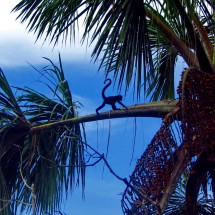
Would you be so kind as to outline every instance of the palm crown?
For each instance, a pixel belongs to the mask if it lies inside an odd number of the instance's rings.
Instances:
[[[214,14],[215,4],[214,0],[194,1],[168,0],[164,1],[121,0],[117,1],[111,0],[80,1],[70,0],[51,0],[22,0],[12,11],[18,11],[22,22],[28,21],[28,29],[37,34],[37,40],[44,36],[56,44],[61,40],[74,39],[80,17],[84,17],[85,30],[83,36],[83,40],[89,37],[91,42],[97,41],[91,56],[96,60],[100,60],[100,68],[104,67],[107,76],[112,71],[120,89],[125,84],[125,91],[132,85],[138,96],[147,94],[153,100],[174,98],[174,84],[175,65],[179,56],[183,58],[188,66],[209,74],[215,74],[215,66],[214,38],[215,34],[214,21]],[[52,69],[44,69],[53,87],[48,86],[58,100],[51,100],[44,95],[29,89],[21,89],[24,93],[21,97],[15,98],[3,74],[1,76],[1,87],[4,92],[0,94],[2,106],[1,114],[3,118],[1,135],[4,143],[1,150],[2,174],[5,178],[2,184],[1,195],[9,197],[13,195],[20,199],[27,201],[34,192],[34,185],[41,200],[36,207],[44,211],[57,207],[61,197],[60,192],[64,186],[66,190],[74,184],[75,170],[81,178],[84,186],[84,148],[80,126],[74,124],[66,126],[51,126],[40,133],[30,131],[36,131],[35,126],[39,126],[45,122],[50,123],[76,117],[76,106],[73,101],[68,85],[63,75],[62,64],[59,69],[51,61]],[[42,168],[51,166],[53,167],[47,177],[53,182],[48,186],[44,184],[44,177]],[[16,133],[15,138],[11,140],[16,147],[12,154],[19,161],[13,164],[10,154],[11,139],[9,137],[11,132]],[[20,172],[19,179],[7,174],[5,170],[10,165],[15,171]],[[17,205],[15,201],[8,210],[16,209]],[[68,165],[69,169],[61,168],[53,168]],[[56,78],[58,82],[53,82],[52,75]],[[49,151],[54,142],[55,148]],[[144,153],[143,157],[149,155]],[[35,152],[37,156],[32,156]]]
[[[147,89],[147,95],[152,94],[152,99],[173,98],[174,94],[173,79],[174,81],[174,66],[178,56],[182,56],[188,66],[192,66],[205,72],[213,74],[215,70],[214,65],[213,47],[214,45],[214,20],[213,15],[214,5],[214,1],[186,1],[174,0],[161,1],[123,0],[115,1],[111,0],[99,1],[30,1],[22,0],[14,9],[14,11],[20,11],[20,17],[22,22],[29,20],[28,24],[29,30],[37,33],[38,40],[43,34],[46,38],[50,37],[51,41],[56,43],[61,39],[66,40],[68,36],[75,37],[76,26],[80,17],[84,15],[85,31],[83,39],[87,38],[90,33],[91,42],[97,40],[92,55],[95,60],[101,60],[100,66],[105,68],[106,73],[114,71],[114,77],[118,79],[120,88],[124,81],[127,89],[132,84],[139,96],[142,91],[142,88]]]

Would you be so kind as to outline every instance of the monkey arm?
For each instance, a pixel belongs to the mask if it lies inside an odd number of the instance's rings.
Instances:
[[[120,105],[124,107],[128,110],[128,109],[121,101],[117,101]]]

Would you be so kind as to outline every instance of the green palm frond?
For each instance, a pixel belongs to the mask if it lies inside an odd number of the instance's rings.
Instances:
[[[13,120],[15,117],[20,120],[22,119],[20,118],[24,119],[24,116],[11,89],[4,74],[2,70],[0,68],[0,90],[1,88],[0,97],[0,108],[3,110],[1,114],[3,118],[5,113],[5,116],[11,118],[8,116],[14,116]]]
[[[176,49],[175,51],[175,48],[170,46],[169,49],[164,49],[159,52],[155,53],[158,55],[155,63],[156,67],[155,68],[155,72],[151,74],[150,73],[148,78],[149,84],[148,82],[149,86],[147,90],[147,95],[151,97],[151,101],[155,101],[165,99],[174,99],[175,97],[174,78],[175,66],[177,59],[178,53]]]
[[[20,150],[24,144],[24,140],[31,126],[26,119],[12,91],[2,70],[0,68],[0,91],[1,89],[0,96],[0,134],[0,176],[1,180],[0,187],[0,209],[2,214],[10,214],[10,209],[6,206],[10,204],[11,194],[13,189],[16,185],[18,169],[19,169]]]
[[[186,197],[186,189],[188,178],[189,177],[185,174],[182,174],[180,179],[173,194],[172,195],[169,201],[166,209],[164,213],[166,215],[182,215],[187,214]],[[204,191],[202,188],[200,192],[198,195],[197,203],[198,207],[198,213],[199,215],[203,215],[207,214],[209,215],[214,214],[215,211],[214,206],[214,201],[212,197],[211,199],[211,194],[209,193],[205,195]],[[211,177],[210,175],[207,179],[208,184],[207,185],[207,189],[209,189],[211,180],[209,180]]]
[[[44,67],[40,72],[46,79],[47,86],[53,94],[53,98],[49,98],[45,95],[30,88],[15,88],[22,93],[15,99],[9,86],[5,89],[0,98],[2,106],[0,113],[6,113],[5,118],[1,118],[1,126],[0,135],[1,139],[0,176],[2,179],[0,197],[1,213],[6,215],[15,212],[20,205],[20,201],[27,204],[21,204],[21,211],[32,208],[31,202],[33,193],[31,187],[34,186],[36,198],[36,210],[42,212],[51,212],[59,209],[63,194],[63,190],[67,193],[80,183],[84,189],[85,177],[85,159],[83,142],[81,129],[79,125],[71,125],[63,126],[42,130],[40,132],[30,133],[30,128],[45,123],[58,122],[67,119],[73,118],[77,116],[76,109],[76,104],[73,102],[71,92],[68,83],[65,79],[60,56],[59,54],[59,69],[51,60],[47,59],[52,65],[49,67]],[[5,200],[10,200],[5,208],[4,207]],[[19,118],[23,119],[21,124]],[[2,76],[0,81],[4,80]],[[7,98],[11,96],[12,99]],[[18,118],[17,116],[23,116]]]
[[[34,90],[30,88],[15,88],[22,91],[22,95],[18,97],[18,101],[22,101],[22,106],[25,110],[25,115],[28,116],[28,120],[31,122],[43,123],[44,121],[48,122],[70,118],[76,117],[76,111],[75,113],[76,106],[73,102],[71,92],[68,83],[65,79],[61,61],[60,57],[59,55],[60,68],[56,67],[53,62],[46,58],[45,59],[49,61],[53,67],[44,67],[42,71],[37,71],[49,82],[45,84],[50,91],[53,95],[52,100],[45,95]]]
[[[17,17],[20,18],[22,22],[29,20],[28,25],[29,31],[32,31],[37,34],[37,39],[39,39],[42,35],[46,35],[45,40],[50,36],[51,41],[55,41],[56,44],[60,38],[59,35],[63,34],[61,39],[66,40],[68,35],[74,39],[75,39],[75,28],[78,26],[77,19],[88,9],[80,7],[85,3],[81,3],[84,1],[69,1],[65,0],[61,1],[57,0],[53,1],[45,0],[40,1],[40,0],[35,1],[33,0],[21,0],[12,11],[17,11],[21,10],[20,15]],[[80,15],[78,12],[79,7],[81,10]]]
[[[20,12],[19,16],[22,22],[28,21],[29,30],[36,32],[39,37],[43,35],[50,36],[52,41],[57,42],[62,34],[66,40],[68,35],[73,36],[77,28],[75,28],[76,22],[82,15],[86,15],[85,20],[85,31],[83,39],[87,38],[91,34],[91,42],[96,41],[96,44],[92,54],[95,60],[101,60],[100,68],[104,67],[107,76],[109,72],[114,72],[114,76],[118,83],[119,89],[124,82],[126,91],[131,84],[138,95],[151,91],[150,95],[154,94],[153,99],[171,98],[173,90],[171,85],[159,85],[147,83],[147,76],[151,79],[156,78],[152,82],[158,81],[163,82],[164,76],[159,74],[159,68],[164,66],[164,61],[173,64],[166,67],[166,82],[173,79],[172,69],[175,63],[174,58],[169,51],[174,47],[189,66],[199,67],[206,72],[213,73],[213,66],[214,24],[213,13],[214,5],[214,1],[203,1],[199,0],[195,1],[160,1],[156,0],[150,1],[134,1],[122,0],[118,1],[108,0],[101,1],[97,0],[91,1],[60,1],[56,0],[50,1],[44,0],[32,1],[23,0],[13,9]],[[205,33],[204,28],[210,29],[209,33]],[[162,57],[162,61],[160,55],[163,50]]]
[[[4,166],[5,170],[1,170],[7,175],[9,174],[10,175],[14,173],[7,171],[7,174],[6,171],[8,166],[8,169],[10,165],[8,161],[3,158],[8,155],[8,150],[10,151],[14,144],[17,148],[22,147],[23,143],[22,139],[31,126],[26,119],[12,91],[2,70],[0,68],[0,90],[1,88],[0,97],[0,113],[1,119],[0,124],[1,122],[0,133],[1,142],[0,146],[1,150],[0,151],[0,155],[1,163],[8,163],[8,164]],[[12,166],[16,166],[15,161]],[[9,180],[9,176],[4,179]],[[17,150],[14,150],[14,154],[15,152]]]
[[[114,77],[119,79],[119,88],[125,80],[127,89],[131,82],[133,82],[139,96],[142,83],[146,78],[146,74],[149,68],[153,68],[150,45],[148,37],[147,22],[144,8],[144,4],[142,0],[134,1],[118,1],[113,5],[113,1],[107,0],[105,1],[98,1],[97,7],[92,7],[88,15],[86,31],[87,33],[96,26],[95,30],[93,30],[92,41],[98,38],[97,42],[92,55],[97,60],[102,54],[101,67],[105,65],[105,70],[107,74],[112,71],[114,71]]]
[[[186,184],[187,180],[186,175],[182,174],[182,175],[176,188],[169,201],[166,209],[164,213],[166,215],[176,214],[181,215],[186,214],[186,206],[185,202],[186,196],[185,198],[186,192]]]

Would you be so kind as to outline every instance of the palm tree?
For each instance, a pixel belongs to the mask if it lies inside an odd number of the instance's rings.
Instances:
[[[39,132],[32,131],[32,127],[36,129],[45,123],[60,122],[77,116],[76,110],[78,104],[73,102],[68,83],[64,77],[60,56],[59,55],[60,64],[59,68],[50,61],[52,67],[44,67],[40,74],[47,79],[46,85],[53,94],[53,98],[51,99],[41,93],[29,88],[15,88],[23,93],[15,97],[1,69],[0,83],[1,89],[0,97],[1,105],[0,103],[1,126],[0,135],[1,139],[0,150],[0,158],[1,166],[0,173],[1,177],[0,190],[0,196],[1,214],[16,214],[18,207],[22,201],[21,211],[27,208],[33,207],[34,214],[38,211],[47,212],[57,210],[62,199],[62,190],[68,191],[81,182],[84,189],[85,174],[84,157],[84,135],[82,138],[81,126],[76,124],[64,126],[52,127],[49,129],[40,129]],[[35,202],[35,192],[38,200]]]
[[[101,1],[60,1],[28,1],[22,0],[14,9],[14,11],[20,11],[19,19],[20,17],[22,22],[29,20],[28,26],[30,31],[37,33],[37,39],[44,35],[56,44],[61,38],[66,39],[69,34],[73,39],[75,27],[79,18],[85,14],[85,32],[82,39],[85,39],[91,32],[91,41],[97,40],[92,56],[96,59],[101,59],[101,67],[105,67],[107,75],[112,71],[115,73],[114,77],[119,79],[119,86],[125,81],[126,90],[132,82],[139,94],[144,83],[144,89],[149,88],[149,93],[154,90],[158,95],[153,98],[158,99],[173,97],[174,93],[173,88],[171,84],[174,76],[174,66],[178,55],[182,56],[188,66],[192,66],[208,73],[214,74],[213,54],[214,32],[213,26],[214,22],[213,17],[214,1],[203,1],[184,2],[177,0],[160,1],[154,0],[144,1],[130,1],[126,0],[116,1],[109,0]],[[146,86],[147,79],[151,84]]]
[[[137,0],[72,1],[23,0],[13,9],[20,12],[19,17],[22,22],[28,21],[29,30],[37,33],[37,39],[44,35],[56,44],[61,39],[73,38],[77,22],[81,16],[85,16],[85,32],[83,36],[83,40],[89,36],[92,42],[96,40],[96,44],[91,56],[96,60],[101,60],[100,67],[104,67],[107,75],[112,71],[120,89],[124,83],[126,91],[132,85],[138,96],[147,95],[154,101],[174,98],[174,81],[175,65],[178,55],[182,57],[189,68],[185,71],[178,91],[181,97],[179,107],[176,112],[168,114],[153,144],[160,140],[161,144],[173,144],[164,147],[168,152],[158,147],[152,149],[158,154],[156,162],[164,155],[162,170],[158,168],[159,164],[155,162],[155,169],[148,167],[147,172],[144,176],[147,180],[148,175],[155,175],[148,187],[140,183],[138,174],[134,173],[130,183],[131,192],[135,193],[135,198],[130,200],[129,205],[137,214],[149,209],[155,207],[160,214],[164,212],[168,201],[181,175],[189,165],[194,170],[189,172],[186,190],[186,201],[188,214],[197,213],[198,209],[196,202],[200,186],[209,173],[213,186],[214,176],[213,160],[214,156],[214,93],[214,75],[215,71],[214,50],[214,14],[215,4],[214,0],[197,1],[166,0],[168,1],[149,0],[143,1]],[[182,123],[182,143],[174,145],[173,136],[170,131],[171,123],[179,119]],[[150,190],[154,182],[158,181],[162,175],[167,175],[162,185],[158,187],[158,193],[154,193]],[[28,120],[21,115],[20,111],[16,110],[21,121],[22,130],[29,128]],[[152,151],[148,147],[143,156],[151,160]],[[92,116],[91,120],[99,119],[106,115]],[[112,117],[119,117],[118,113],[113,113]],[[132,210],[128,209],[124,212],[129,214]],[[122,112],[121,117],[125,117],[126,113]],[[155,111],[163,110],[163,106]],[[82,122],[80,118],[76,123]],[[18,108],[14,103],[13,108]],[[143,169],[140,175],[145,172]],[[206,169],[201,167],[206,165]]]
[[[1,124],[0,137],[1,141],[0,148],[1,149],[0,166],[1,181],[0,186],[0,212],[5,215],[10,214],[16,214],[18,207],[21,211],[28,210],[33,210],[34,214],[38,212],[50,214],[59,209],[62,199],[63,192],[71,190],[81,182],[84,192],[85,178],[85,170],[86,166],[92,166],[103,160],[110,170],[113,172],[104,157],[86,143],[84,127],[79,125],[85,122],[118,117],[148,116],[159,117],[164,116],[176,107],[174,102],[170,105],[166,102],[147,104],[130,108],[130,113],[128,114],[124,111],[101,113],[99,116],[94,114],[83,117],[78,117],[77,113],[77,109],[81,104],[73,102],[71,93],[68,83],[65,79],[61,59],[59,54],[59,67],[55,65],[52,61],[46,58],[51,64],[38,71],[45,80],[45,84],[54,96],[51,98],[30,88],[24,88],[14,87],[19,93],[15,96],[2,70],[0,78],[0,105]],[[118,179],[123,180],[119,176]],[[157,109],[161,110],[158,113]]]

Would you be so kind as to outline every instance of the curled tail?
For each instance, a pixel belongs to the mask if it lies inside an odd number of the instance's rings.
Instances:
[[[102,96],[104,100],[106,98],[105,94],[104,94],[106,89],[110,86],[112,82],[111,79],[107,79],[104,81],[104,85],[107,81],[109,81],[105,87],[104,87],[102,91]]]

